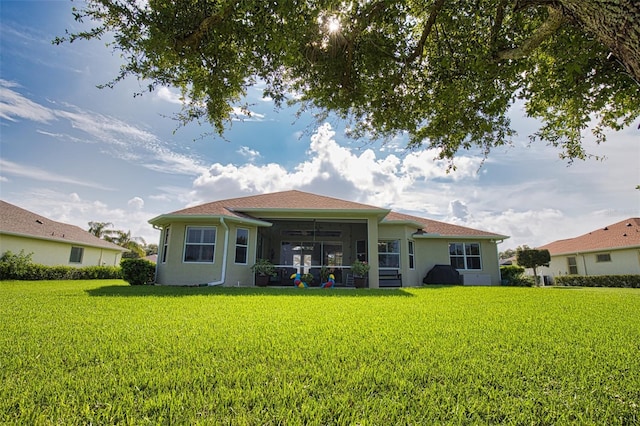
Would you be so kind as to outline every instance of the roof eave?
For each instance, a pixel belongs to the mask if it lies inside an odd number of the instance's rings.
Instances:
[[[581,254],[600,253],[608,251],[627,250],[640,249],[640,244],[635,244],[635,245],[616,247],[610,247],[596,248],[584,250],[573,250],[555,253],[551,252],[550,255],[553,256],[557,256],[572,255]]]
[[[413,234],[413,237],[419,239],[450,239],[454,238],[458,239],[465,238],[463,239],[497,240],[505,240],[509,238],[509,236],[501,235],[460,235],[444,234],[446,235],[430,233],[426,232],[421,234]]]
[[[271,227],[272,223],[260,220],[227,215],[196,215],[174,214],[167,214],[154,217],[147,222],[154,226],[160,226],[167,225],[174,222],[203,222],[210,221],[213,219],[231,221],[246,224],[251,224],[260,227]]]
[[[11,232],[5,231],[0,231],[0,234],[15,236],[23,238],[28,238],[46,241],[63,243],[74,244],[81,246],[97,248],[116,251],[127,252],[131,250],[116,245],[112,246],[88,243],[83,241],[68,239],[53,238],[22,233]]]

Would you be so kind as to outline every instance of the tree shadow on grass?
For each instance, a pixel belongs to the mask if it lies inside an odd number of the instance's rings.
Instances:
[[[174,297],[201,296],[236,296],[240,297],[253,296],[269,296],[288,297],[292,296],[315,297],[414,297],[415,295],[401,288],[385,289],[371,289],[337,288],[330,289],[314,288],[300,288],[290,287],[286,288],[252,287],[228,287],[216,286],[212,287],[204,286],[133,286],[109,285],[87,290],[87,295],[99,297]]]

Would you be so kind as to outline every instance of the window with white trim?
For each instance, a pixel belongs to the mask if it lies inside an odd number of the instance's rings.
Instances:
[[[70,257],[69,259],[69,263],[82,263],[83,256],[84,252],[84,248],[80,247],[71,247]]]
[[[578,274],[577,262],[576,257],[567,257],[567,261],[568,271],[569,274],[574,275]]]
[[[249,229],[239,228],[236,231],[236,238],[235,261],[236,264],[247,264],[248,254],[248,249]]]
[[[415,269],[414,252],[414,241],[410,241],[412,240],[408,241],[408,248],[409,264],[409,268],[411,269]]]
[[[168,244],[170,232],[170,228],[166,227],[164,231],[163,243],[162,256],[161,262],[166,264],[168,248]]]
[[[449,243],[449,247],[450,263],[454,268],[462,270],[478,270],[482,269],[481,257],[480,254],[480,243]]]
[[[216,227],[187,227],[186,232],[184,255],[184,262],[209,263],[214,263],[216,232]]]
[[[378,259],[380,268],[400,268],[400,240],[393,240],[391,241],[378,241]]]
[[[610,253],[603,253],[601,254],[597,254],[596,257],[596,262],[600,263],[601,262],[611,262],[611,257]]]

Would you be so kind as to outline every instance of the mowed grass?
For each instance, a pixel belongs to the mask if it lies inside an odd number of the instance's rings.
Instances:
[[[131,287],[120,281],[0,282],[0,423],[17,424],[369,424],[373,425],[450,423],[573,424],[638,424],[640,420],[640,289],[594,289],[449,287],[394,290],[203,288]]]

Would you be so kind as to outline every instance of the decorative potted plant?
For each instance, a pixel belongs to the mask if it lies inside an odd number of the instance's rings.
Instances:
[[[306,283],[309,286],[311,286],[313,281],[314,281],[314,276],[310,273],[306,273],[301,276],[301,278],[302,282]]]
[[[331,272],[328,267],[323,265],[320,269],[319,275],[320,279],[320,283],[322,284],[327,282],[331,273]]]
[[[354,275],[354,284],[356,288],[362,288],[366,287],[366,283],[370,266],[366,261],[355,260],[351,265],[351,270]]]
[[[270,276],[276,276],[276,269],[274,265],[270,261],[266,259],[258,259],[255,264],[251,267],[251,271],[255,273],[256,279],[256,285],[264,287],[268,285]]]

